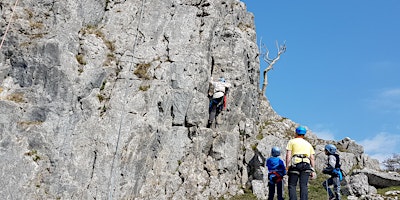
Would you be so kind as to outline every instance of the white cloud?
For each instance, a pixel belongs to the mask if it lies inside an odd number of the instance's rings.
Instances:
[[[335,140],[334,134],[333,131],[329,130],[329,128],[326,128],[330,125],[326,125],[318,124],[314,126],[313,125],[313,130],[312,132],[317,135],[318,138],[326,140]]]
[[[359,142],[356,143],[358,143],[364,147],[364,149],[365,153],[369,155],[371,157],[377,159],[381,161],[391,156],[395,153],[400,153],[400,148],[398,148],[400,144],[400,135],[396,134],[391,134],[383,132],[382,132],[372,137],[374,138],[368,138],[363,140]]]
[[[381,94],[383,97],[396,98],[400,98],[400,88],[396,88],[398,89],[391,89],[383,91]]]
[[[371,99],[367,100],[368,105],[370,108],[385,112],[392,113],[400,114],[400,88],[394,88],[392,89],[386,89],[379,92]]]
[[[334,135],[334,134],[327,130],[321,130],[323,131],[318,131],[314,132],[317,136],[318,138],[326,140],[335,140]]]

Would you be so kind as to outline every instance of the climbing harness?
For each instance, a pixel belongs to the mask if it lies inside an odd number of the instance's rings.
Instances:
[[[12,22],[13,17],[16,7],[18,3],[18,0],[16,0],[15,5],[14,3],[14,7],[11,14],[11,17],[6,29],[1,42],[0,45],[0,51],[5,40],[7,34],[10,27],[10,25]]]
[[[306,156],[308,155],[302,154],[294,154],[292,157],[291,162],[291,166],[296,167],[296,164],[301,163],[306,161],[303,160],[307,159],[309,161],[311,160]],[[297,159],[301,159],[300,163],[298,160],[297,162]]]
[[[120,115],[120,120],[119,124],[117,140],[115,150],[113,157],[110,171],[109,186],[109,198],[107,199],[112,200],[113,198],[114,176],[114,169],[115,161],[118,156],[118,151],[121,134],[122,124],[123,120],[125,116],[123,113],[125,110],[126,103],[124,103]],[[142,22],[143,17],[143,13],[145,0],[142,0],[141,10],[140,15],[139,21],[136,29],[136,33],[132,50],[132,60],[131,64],[129,68],[129,73],[132,69],[134,60],[133,54],[134,55],[136,47],[138,42],[137,43],[139,32],[140,26]],[[125,87],[124,98],[122,99],[126,99],[127,94],[128,90],[128,79],[125,79]]]

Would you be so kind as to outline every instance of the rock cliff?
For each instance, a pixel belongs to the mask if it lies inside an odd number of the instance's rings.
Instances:
[[[250,162],[259,151],[265,157],[272,145],[284,146],[296,124],[274,112],[265,98],[259,98],[260,69],[253,16],[239,0],[76,0],[66,1],[44,0],[23,0],[13,10],[14,0],[1,0],[0,5],[0,34],[4,36],[7,25],[12,22],[0,52],[0,154],[2,158],[0,169],[2,176],[0,194],[1,199],[207,199],[240,194],[255,179]],[[220,117],[216,130],[207,128],[209,96],[209,80],[224,76],[232,85],[228,98],[228,106]],[[343,152],[348,152],[349,172],[353,166],[368,166],[368,159],[354,142],[343,140]],[[324,142],[311,133],[308,137],[320,152]]]
[[[1,99],[0,104],[2,175],[1,184],[8,187],[1,189],[0,196],[15,199],[87,199],[91,198],[102,199],[150,199],[219,196],[238,193],[242,181],[243,153],[239,124],[245,123],[251,127],[245,130],[252,135],[258,117],[259,65],[253,16],[247,12],[244,4],[240,1],[168,0],[151,1],[141,0],[124,1],[82,0],[77,1],[27,0],[19,3],[15,10],[13,22],[0,54],[1,66]],[[223,76],[234,85],[230,91],[228,107],[216,132],[205,127],[208,116],[208,80]],[[1,1],[1,31],[5,29],[12,13],[13,0]]]

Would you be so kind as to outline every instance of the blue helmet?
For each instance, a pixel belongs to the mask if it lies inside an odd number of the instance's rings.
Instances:
[[[305,135],[307,131],[305,127],[304,126],[300,126],[296,128],[296,134],[301,135]]]
[[[221,82],[225,82],[225,79],[222,77],[220,77],[219,80]]]
[[[325,150],[330,154],[335,154],[337,149],[335,145],[331,144],[327,144],[325,147]]]
[[[280,152],[281,154],[280,149],[280,148],[275,146],[275,148],[274,146],[271,150],[271,156],[276,157],[280,156]]]

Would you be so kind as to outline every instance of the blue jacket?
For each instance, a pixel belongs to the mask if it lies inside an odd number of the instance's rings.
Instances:
[[[283,177],[285,174],[286,176],[286,170],[285,165],[283,161],[283,160],[278,157],[271,157],[267,159],[266,166],[267,167],[269,172],[276,172]]]

